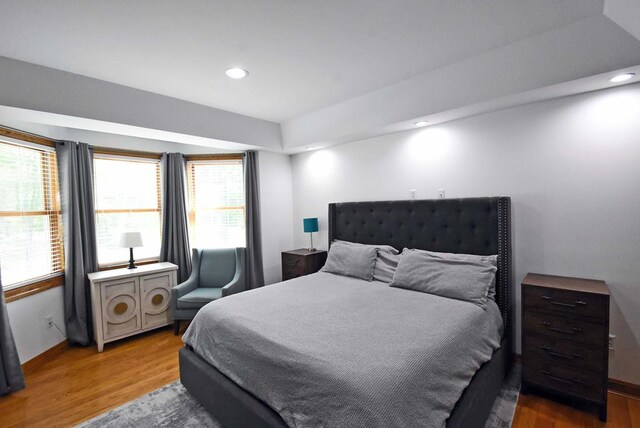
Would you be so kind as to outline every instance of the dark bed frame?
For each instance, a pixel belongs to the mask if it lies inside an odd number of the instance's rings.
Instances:
[[[511,366],[512,356],[512,270],[510,197],[486,197],[481,198],[335,203],[329,205],[329,245],[336,239],[367,244],[387,244],[399,248],[419,248],[433,251],[485,255],[498,254],[498,268],[496,280],[496,299],[501,311],[505,329],[500,349],[494,352],[492,359],[480,367],[463,393],[447,421],[446,427],[483,427],[504,379]],[[197,355],[191,348],[185,347],[179,351],[181,382],[200,403],[225,427],[288,427],[283,419],[264,402],[239,386]]]

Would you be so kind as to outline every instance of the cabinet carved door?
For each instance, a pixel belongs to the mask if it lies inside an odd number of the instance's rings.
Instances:
[[[175,274],[174,272],[165,272],[161,274],[141,276],[140,281],[142,308],[142,328],[145,329],[167,325],[172,321],[170,308],[171,298],[171,276]]]
[[[139,284],[138,278],[129,278],[127,279],[111,281],[101,284],[103,327],[104,340],[115,338],[141,329],[141,320]]]

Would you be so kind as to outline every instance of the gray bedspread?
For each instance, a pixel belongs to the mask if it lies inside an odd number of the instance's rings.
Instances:
[[[200,310],[183,337],[184,342],[193,347],[195,352],[242,387],[272,407],[292,427],[442,427],[459,398],[477,370],[499,346],[503,323],[497,305],[492,301],[483,309],[474,304],[404,289],[393,288],[382,282],[369,282],[322,272],[216,300]]]

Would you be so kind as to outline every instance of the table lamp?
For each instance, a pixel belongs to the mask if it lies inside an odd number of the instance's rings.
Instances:
[[[315,251],[315,248],[313,248],[313,232],[318,232],[319,229],[318,224],[318,218],[307,218],[303,219],[303,224],[304,232],[310,234],[310,245],[308,249],[310,251]]]
[[[133,247],[142,247],[143,245],[141,236],[141,232],[125,232],[121,234],[120,243],[120,247],[129,248],[130,250],[130,258],[129,262],[128,269],[132,269],[136,268],[133,252]]]

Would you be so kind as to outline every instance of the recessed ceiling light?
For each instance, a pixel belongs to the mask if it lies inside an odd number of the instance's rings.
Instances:
[[[624,74],[618,75],[610,79],[610,82],[615,83],[623,82],[635,77],[635,73],[628,73]]]
[[[422,120],[420,121],[418,121],[414,123],[415,126],[420,127],[426,126],[428,123],[428,121]]]
[[[226,70],[225,74],[229,77],[233,79],[242,79],[246,77],[249,74],[247,70],[237,67],[233,67]]]

